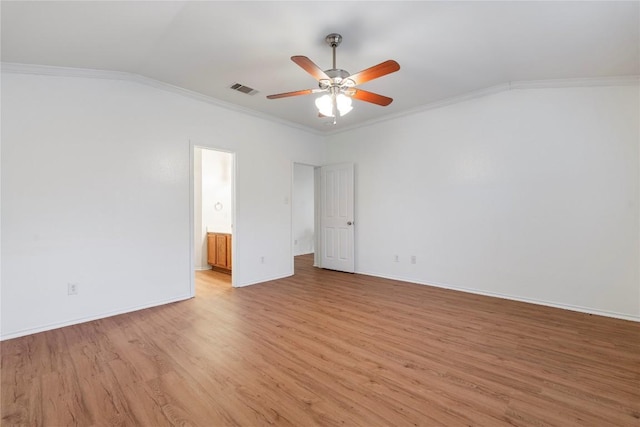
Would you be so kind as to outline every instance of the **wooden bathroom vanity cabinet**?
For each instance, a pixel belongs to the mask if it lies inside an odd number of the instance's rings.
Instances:
[[[231,253],[232,243],[232,235],[227,233],[221,233],[207,232],[207,240],[208,262],[213,268],[215,270],[231,273],[232,267]]]

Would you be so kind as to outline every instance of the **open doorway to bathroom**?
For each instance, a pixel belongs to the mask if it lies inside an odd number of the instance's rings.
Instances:
[[[316,185],[315,180],[315,166],[298,163],[294,163],[293,168],[292,220],[293,251],[294,259],[294,271],[300,267],[308,267],[314,265],[314,255],[316,247],[316,240],[315,189]]]
[[[231,287],[233,266],[232,258],[233,248],[233,200],[234,154],[222,151],[196,146],[193,153],[194,233],[194,266],[196,278],[196,282],[200,285],[204,283],[208,287]],[[201,287],[197,285],[197,292],[201,292]]]

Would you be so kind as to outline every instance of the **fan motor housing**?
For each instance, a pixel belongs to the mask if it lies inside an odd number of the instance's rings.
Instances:
[[[353,81],[348,79],[350,73],[345,70],[341,69],[328,69],[330,70],[325,70],[325,74],[330,78],[329,80],[323,79],[319,81],[319,87],[323,89],[330,87],[340,87],[345,86],[350,87],[356,85]]]
[[[325,73],[332,79],[340,78],[342,81],[350,76],[350,73],[345,70],[341,69],[330,69],[325,71]]]

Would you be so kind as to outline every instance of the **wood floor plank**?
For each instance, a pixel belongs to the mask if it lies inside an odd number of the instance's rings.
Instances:
[[[196,272],[197,295],[194,299],[1,342],[1,425],[56,426],[170,426],[181,425],[204,426],[509,426],[640,426],[640,324],[626,321],[372,277],[315,269],[309,256],[295,257],[296,276],[245,288],[231,289],[229,275],[212,271]]]

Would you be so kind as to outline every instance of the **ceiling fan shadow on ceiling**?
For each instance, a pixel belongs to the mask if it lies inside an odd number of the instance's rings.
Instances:
[[[326,36],[325,41],[331,46],[333,53],[333,68],[324,71],[306,56],[292,56],[291,60],[298,65],[317,80],[319,88],[315,89],[308,89],[282,93],[267,96],[267,99],[276,99],[309,94],[324,93],[324,95],[316,99],[315,103],[319,113],[319,117],[333,117],[333,124],[337,124],[337,116],[342,117],[352,110],[352,98],[382,106],[388,106],[394,99],[354,87],[356,86],[397,71],[401,68],[395,60],[388,60],[352,75],[345,70],[336,68],[336,49],[342,41],[342,35],[333,33]]]

